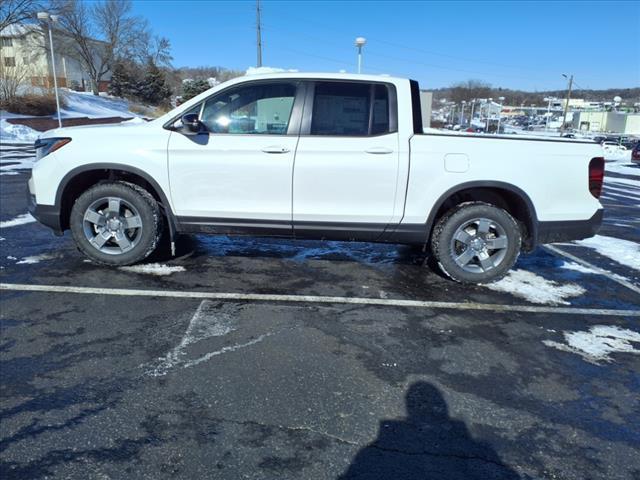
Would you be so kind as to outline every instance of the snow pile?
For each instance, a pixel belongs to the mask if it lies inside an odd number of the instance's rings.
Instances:
[[[69,118],[74,117],[87,117],[92,118],[115,117],[137,117],[138,115],[130,111],[128,103],[126,100],[114,97],[102,96],[97,96],[89,92],[64,91],[63,95],[65,100],[66,106],[61,109],[61,116]]]
[[[32,143],[37,139],[41,132],[39,132],[24,125],[16,125],[9,123],[6,119],[2,118],[0,121],[0,142],[5,143]]]
[[[510,271],[506,277],[499,281],[485,286],[493,291],[505,292],[524,299],[530,302],[540,304],[561,305],[570,305],[565,299],[582,295],[587,291],[584,288],[575,284],[561,284],[546,279],[529,271],[519,269]]]
[[[153,264],[146,264],[123,267],[120,267],[120,271],[121,270],[134,273],[143,274],[148,274],[158,276],[166,276],[178,272],[183,272],[187,270],[181,266],[168,266],[164,264],[155,263]]]
[[[14,218],[10,220],[0,222],[0,228],[5,228],[17,226],[29,223],[36,222],[35,218],[28,213],[26,213]]]
[[[640,333],[634,331],[613,326],[598,325],[593,327],[588,331],[563,332],[564,338],[567,344],[546,340],[542,342],[547,346],[552,347],[564,351],[578,354],[591,363],[598,363],[602,361],[612,361],[610,354],[617,352],[639,354],[640,351],[634,347],[633,343],[640,343]]]
[[[611,145],[606,143],[602,145],[603,155],[606,160],[622,160],[631,161],[631,150],[626,149],[626,147],[619,145]]]
[[[246,70],[245,75],[251,75],[268,74],[272,73],[293,72],[299,72],[295,69],[285,69],[272,67],[268,67],[262,66],[264,67],[250,67]]]
[[[594,237],[574,242],[575,244],[596,250],[599,254],[607,257],[625,266],[627,266],[636,270],[640,270],[640,245],[631,241],[600,235],[595,235]]]

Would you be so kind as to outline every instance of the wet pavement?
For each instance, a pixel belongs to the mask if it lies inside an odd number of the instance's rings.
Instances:
[[[165,276],[101,267],[85,261],[68,236],[56,237],[36,222],[0,228],[0,276],[2,283],[188,292],[333,296],[351,298],[451,302],[448,308],[282,301],[212,300],[75,293],[1,291],[0,309],[0,478],[68,478],[487,479],[491,478],[640,479],[640,343],[619,339],[608,342],[623,347],[599,359],[568,347],[566,332],[587,332],[596,327],[630,335],[640,331],[640,315],[600,315],[599,309],[640,310],[640,294],[608,277],[580,267],[542,248],[520,258],[516,270],[530,273],[556,293],[574,292],[547,302],[525,295],[527,284],[504,290],[456,285],[429,270],[424,253],[404,246],[197,236],[181,237],[176,259],[162,251],[149,262],[181,268]],[[601,235],[640,243],[640,172],[611,173],[603,201],[607,212]],[[25,213],[26,172],[0,176],[0,221],[9,221]],[[638,286],[640,272],[585,246],[558,245],[565,250]],[[588,313],[500,311],[501,304],[594,309]],[[494,311],[472,311],[455,308],[456,303],[495,304]],[[13,160],[3,146],[3,166]]]

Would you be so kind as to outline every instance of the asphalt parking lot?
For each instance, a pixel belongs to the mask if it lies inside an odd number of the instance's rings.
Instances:
[[[557,245],[555,252],[541,248],[519,259],[516,275],[500,287],[460,286],[428,270],[423,252],[395,245],[298,242],[266,239],[193,236],[180,238],[177,258],[158,254],[146,268],[110,269],[87,262],[75,248],[68,233],[58,238],[37,223],[24,221],[27,170],[12,170],[0,179],[0,276],[2,284],[0,307],[0,479],[16,478],[433,479],[640,479],[640,270],[588,244]],[[630,166],[608,173],[603,203],[607,209],[601,236],[640,243],[640,168]],[[30,154],[22,147],[3,146],[3,165]]]

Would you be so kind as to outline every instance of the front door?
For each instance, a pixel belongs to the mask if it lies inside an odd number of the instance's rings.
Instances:
[[[168,147],[169,178],[174,209],[181,226],[198,225],[226,225],[232,230],[253,224],[258,230],[264,227],[283,228],[283,234],[291,234],[292,197],[291,184],[294,159],[299,129],[299,115],[292,113],[301,109],[295,104],[303,101],[297,81],[263,81],[231,87],[208,98],[200,109],[200,120],[207,127],[208,133],[190,137],[177,131],[171,134]]]
[[[302,129],[295,160],[293,188],[293,219],[295,236],[376,240],[390,223],[398,223],[402,215],[401,202],[396,201],[399,169],[399,140],[395,111],[395,91],[392,86],[383,83],[319,81],[308,91]]]

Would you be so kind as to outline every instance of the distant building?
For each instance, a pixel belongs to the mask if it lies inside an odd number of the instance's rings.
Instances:
[[[433,93],[421,89],[420,94],[420,98],[423,128],[429,128],[431,125],[432,107],[433,97]]]
[[[30,87],[53,88],[53,77],[47,32],[38,25],[16,24],[5,28],[0,33],[0,59],[3,75],[19,74],[24,77],[21,90],[26,90]],[[91,91],[90,77],[82,63],[77,59],[63,53],[54,36],[54,46],[56,73],[58,86],[71,88],[82,91]],[[111,71],[104,76],[104,80],[99,83],[98,88],[101,92],[107,90],[111,76]],[[96,40],[94,42],[105,43]]]
[[[590,101],[582,99],[576,98],[571,98],[568,103],[569,103],[569,108],[573,110],[594,110],[603,108],[603,103],[598,101]],[[567,103],[567,99],[556,99],[551,102],[551,109],[564,109]]]
[[[578,130],[594,132],[606,132],[635,135],[640,133],[640,113],[609,112],[603,111],[585,111],[581,112],[574,112],[572,123],[573,128]]]

